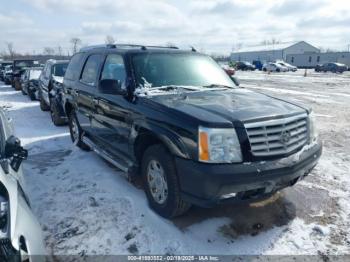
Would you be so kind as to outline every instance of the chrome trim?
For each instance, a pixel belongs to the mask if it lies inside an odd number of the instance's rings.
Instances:
[[[245,124],[244,123],[251,147],[251,153],[255,156],[271,156],[287,154],[303,146],[307,143],[308,139],[309,128],[308,115],[304,113],[295,116],[278,119],[274,119],[265,121],[259,121]]]

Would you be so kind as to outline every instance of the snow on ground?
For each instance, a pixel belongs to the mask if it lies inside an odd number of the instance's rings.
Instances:
[[[350,254],[350,138],[350,73],[340,75],[309,73],[307,77],[303,76],[303,70],[295,73],[268,74],[260,72],[236,72],[243,86],[253,90],[299,101],[313,107],[317,117],[320,136],[324,142],[324,152],[319,164],[309,176],[292,188],[286,189],[264,202],[251,205],[228,205],[207,209],[194,207],[184,216],[171,221],[161,218],[148,208],[146,197],[140,186],[129,183],[121,172],[108,164],[93,152],[84,152],[73,146],[70,139],[67,127],[56,127],[52,124],[48,113],[40,111],[38,102],[32,102],[27,97],[0,83],[0,105],[6,108],[13,119],[16,132],[29,152],[30,157],[24,164],[24,173],[27,193],[44,232],[48,252],[55,255],[66,254],[88,255],[93,254],[260,254],[317,254],[323,256],[338,254]]]

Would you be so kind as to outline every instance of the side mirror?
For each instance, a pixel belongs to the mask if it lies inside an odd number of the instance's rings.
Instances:
[[[17,137],[13,136],[10,136],[7,140],[5,146],[5,157],[11,160],[10,164],[13,169],[17,172],[23,160],[27,159],[28,155],[28,151],[22,147],[20,141]]]
[[[123,96],[127,94],[127,90],[123,89],[122,90],[122,85],[120,80],[108,79],[104,79],[99,82],[98,91],[103,94],[119,95],[123,95]]]
[[[233,81],[236,86],[240,86],[240,82],[236,77],[232,76],[230,76],[231,80]]]

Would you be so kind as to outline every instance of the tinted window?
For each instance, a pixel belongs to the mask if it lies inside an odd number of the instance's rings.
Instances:
[[[125,86],[126,73],[123,58],[123,57],[119,55],[114,54],[112,55],[108,55],[102,71],[101,80],[106,79],[110,79],[117,80],[121,81],[123,89]]]
[[[30,60],[25,60],[21,61],[15,61],[14,64],[15,68],[18,69],[26,67],[32,67],[34,63],[34,61]]]
[[[149,54],[138,54],[133,57],[133,63],[137,84],[142,86],[146,84],[154,87],[158,87],[171,85],[184,86],[197,86],[224,85],[234,88],[236,86],[225,72],[212,58],[203,55],[185,54],[170,54],[166,53],[154,54],[147,53]]]
[[[73,56],[70,61],[66,71],[65,78],[72,80],[74,80],[78,79],[79,75],[80,75],[81,63],[83,56],[84,55],[80,53]]]
[[[96,82],[97,77],[99,68],[101,61],[102,56],[100,55],[91,55],[87,60],[86,64],[85,64],[81,78],[81,81],[85,83],[90,85],[94,85]]]
[[[55,76],[63,77],[65,74],[68,64],[57,64],[53,66],[52,70],[52,74]]]

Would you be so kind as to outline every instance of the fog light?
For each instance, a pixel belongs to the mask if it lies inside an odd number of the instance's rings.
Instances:
[[[238,194],[236,193],[231,193],[223,195],[222,194],[221,199],[226,199],[234,197]]]

